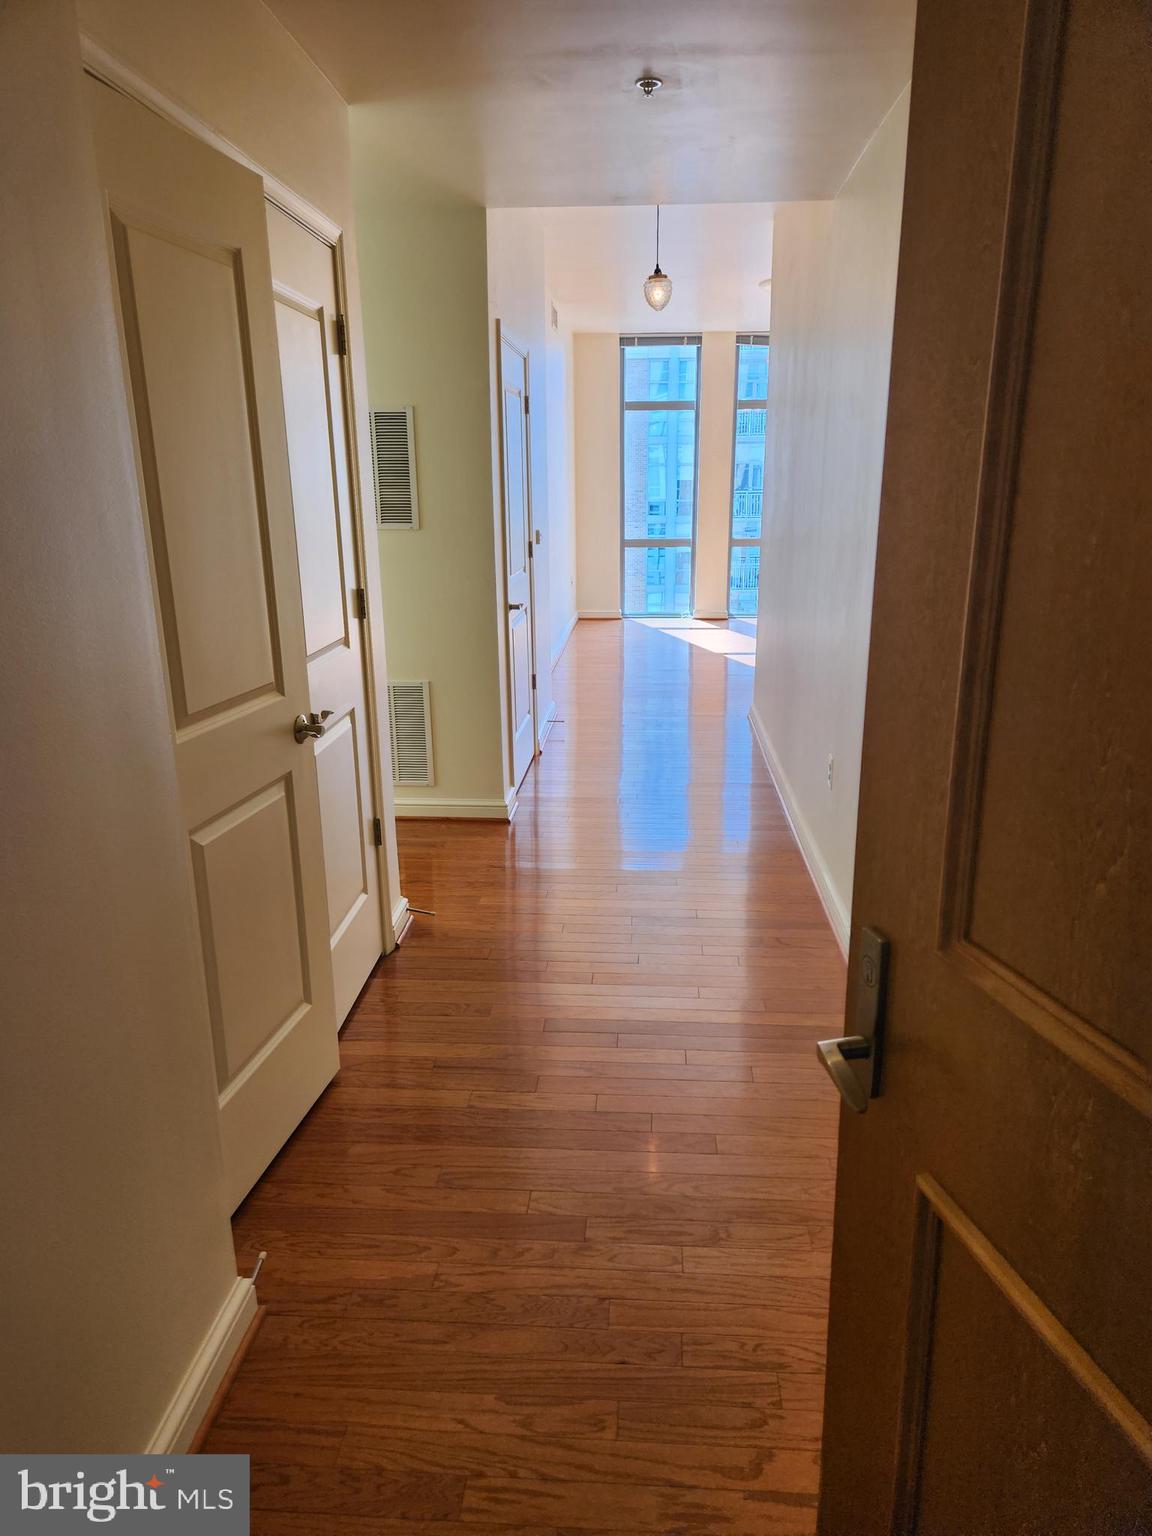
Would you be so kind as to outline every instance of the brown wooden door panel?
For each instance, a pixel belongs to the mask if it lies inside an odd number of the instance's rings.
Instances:
[[[844,1116],[839,1164],[821,1530],[832,1533],[1139,1532],[1152,1529],[1152,1357],[1145,1314],[1152,1187],[1152,685],[1152,431],[1152,283],[1152,14],[1137,0],[963,6],[923,0],[919,13],[864,751],[854,917],[892,939],[884,1092],[863,1117]]]

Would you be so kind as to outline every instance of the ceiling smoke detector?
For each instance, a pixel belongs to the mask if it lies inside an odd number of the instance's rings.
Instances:
[[[640,90],[646,98],[651,98],[655,91],[661,88],[664,82],[660,77],[648,75],[639,77],[634,83],[636,88]]]

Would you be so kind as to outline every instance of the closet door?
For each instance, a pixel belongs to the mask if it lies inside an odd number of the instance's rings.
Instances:
[[[257,176],[95,80],[90,97],[100,178],[105,195],[153,576],[215,1057],[226,1189],[230,1208],[240,1202],[337,1070],[338,1060],[314,738],[296,727],[309,708],[309,688],[262,183]]]

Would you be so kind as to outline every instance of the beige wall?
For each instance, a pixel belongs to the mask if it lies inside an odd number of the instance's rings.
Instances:
[[[89,37],[222,134],[258,164],[345,227],[351,218],[348,108],[335,89],[260,0],[76,0],[80,26]]]
[[[841,941],[846,941],[850,913],[866,675],[908,113],[906,90],[878,130],[834,202],[783,205],[776,214],[773,274],[773,317],[769,396],[772,478],[765,512],[753,722]],[[828,757],[835,759],[832,787],[827,782]]]
[[[578,333],[574,338],[574,470],[577,609],[582,617],[618,617],[620,613],[620,368],[618,335],[603,333]]]
[[[149,1442],[237,1281],[223,1201],[214,1077],[191,893],[92,151],[81,99],[80,32],[352,234],[347,107],[259,0],[12,0],[0,10],[0,48],[8,68],[3,106],[3,206],[20,210],[0,239],[8,290],[22,299],[3,308],[4,354],[24,360],[6,379],[0,611],[8,705],[27,727],[4,760],[3,865],[9,890],[20,893],[3,928],[6,1046],[0,1158],[6,1177],[1,1381],[20,1387],[0,1394],[0,1448],[140,1450]],[[349,325],[359,398],[364,397],[354,248],[348,242]],[[386,844],[392,891],[397,891],[394,835]],[[359,432],[361,473],[368,460],[365,430]]]
[[[3,223],[2,355],[22,363],[4,374],[0,629],[9,729],[3,746],[2,859],[7,900],[0,939],[4,1024],[0,1164],[4,1180],[0,1392],[0,1450],[142,1450],[234,1283],[235,1268],[221,1185],[213,1066],[143,526],[139,511],[100,206],[86,118],[74,12],[64,0],[11,0],[0,12],[0,46],[7,72],[0,107],[2,203],[20,215]]]
[[[707,332],[702,336],[699,390],[699,477],[695,566],[694,613],[701,618],[727,618],[730,522],[731,516],[735,390],[736,332]]]
[[[373,108],[352,109],[353,168],[370,408],[414,407],[420,529],[378,532],[390,677],[398,681],[430,681],[435,781],[431,787],[403,786],[397,793],[398,813],[500,815],[505,805],[506,780],[499,640],[490,407],[486,216],[482,206],[397,171],[379,134]]]
[[[616,333],[578,333],[574,339],[574,389],[575,528],[577,559],[577,604],[580,614],[595,617],[620,615],[620,340]],[[705,618],[725,618],[727,611],[729,542],[734,418],[735,332],[707,332],[702,336],[699,390],[699,479],[695,565],[694,613]]]

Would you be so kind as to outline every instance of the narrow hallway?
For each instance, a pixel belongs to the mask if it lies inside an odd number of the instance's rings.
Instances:
[[[269,1310],[204,1449],[251,1453],[256,1536],[398,1533],[551,1536],[564,1532],[788,1533],[814,1530],[837,1102],[815,1059],[814,1040],[840,1031],[843,964],[747,724],[753,643],[737,626],[630,620],[578,625],[555,675],[559,718],[523,789],[515,823],[402,822],[403,887],[415,906],[433,908],[368,984],[341,1039],[343,1071],[236,1216],[241,1267],[267,1248],[259,1291]]]

